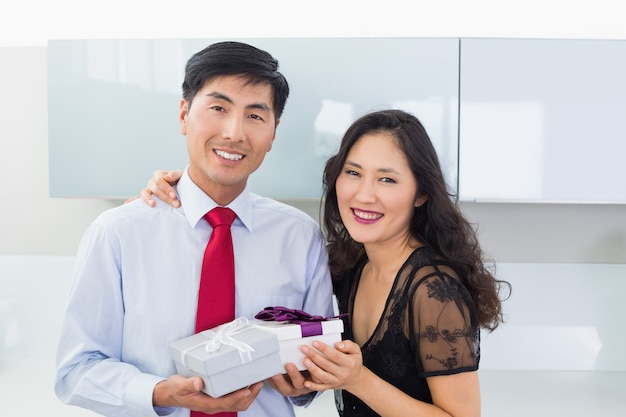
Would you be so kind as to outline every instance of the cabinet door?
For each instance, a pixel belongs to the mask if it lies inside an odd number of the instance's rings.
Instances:
[[[281,70],[289,81],[291,91],[272,150],[259,170],[252,175],[249,182],[252,191],[271,197],[286,199],[317,198],[321,196],[322,172],[325,161],[334,153],[343,134],[351,122],[364,113],[385,108],[402,108],[415,114],[422,120],[436,147],[452,191],[456,191],[458,143],[458,39],[375,38],[269,39],[239,39],[268,51],[279,60]],[[51,41],[48,46],[49,72],[50,193],[53,197],[75,196],[126,197],[136,195],[156,168],[183,168],[187,160],[185,141],[178,129],[178,112],[185,62],[194,53],[219,39],[189,40],[99,40]]]
[[[461,39],[461,46],[459,194],[462,201],[591,202],[626,202],[626,166],[624,159],[626,152],[626,41],[600,40],[489,39]]]

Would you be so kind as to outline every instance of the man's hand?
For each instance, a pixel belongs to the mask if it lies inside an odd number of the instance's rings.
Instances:
[[[308,371],[302,371],[301,373],[293,363],[288,363],[285,367],[287,374],[279,374],[274,376],[268,380],[269,385],[284,396],[287,397],[295,397],[312,392],[311,390],[304,387],[304,383],[309,376]]]
[[[263,382],[259,382],[250,386],[225,395],[221,397],[214,398],[202,392],[203,384],[202,378],[198,377],[187,378],[179,375],[174,375],[165,380],[157,384],[153,392],[153,405],[161,407],[180,407],[203,412],[209,414],[214,414],[220,412],[245,411],[257,397],[263,385]]]

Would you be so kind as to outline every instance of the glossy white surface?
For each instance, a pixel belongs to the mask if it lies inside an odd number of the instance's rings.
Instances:
[[[580,417],[598,416],[607,417],[623,417],[626,413],[626,372],[581,372],[547,371],[500,371],[482,370],[480,376],[482,403],[482,417],[552,417],[557,416]],[[297,417],[337,417],[337,413],[334,404],[333,392],[326,391],[308,408],[297,409]]]
[[[626,187],[623,182],[626,172],[623,156],[626,150],[626,41],[522,39],[461,39],[460,106],[459,139],[460,143],[459,184],[460,199],[464,201],[626,202]]]
[[[498,266],[498,274],[514,284],[513,296],[505,304],[508,321],[492,334],[483,334],[481,370],[480,375],[484,417],[551,416],[557,415],[623,417],[626,406],[626,363],[622,353],[626,350],[626,341],[621,330],[626,316],[623,307],[623,297],[626,292],[626,265],[595,264],[517,264],[503,263]],[[96,415],[87,411],[61,404],[53,394],[54,356],[63,309],[70,289],[74,257],[30,256],[4,256],[0,257],[0,390],[3,400],[2,415],[41,415],[84,417]],[[326,392],[308,409],[298,409],[298,417],[336,417],[332,393]],[[28,407],[28,413],[24,414],[23,407]]]
[[[423,122],[436,147],[450,185],[456,191],[457,166],[458,86],[458,39],[382,38],[314,38],[306,39],[242,39],[269,52],[279,61],[281,71],[290,83],[290,94],[272,149],[261,168],[250,179],[251,189],[259,194],[279,198],[320,198],[323,164],[333,155],[344,132],[355,119],[365,113],[386,108],[401,108],[417,115]],[[179,131],[178,116],[185,62],[193,54],[219,39],[99,40],[51,41],[48,46],[48,94],[50,174],[50,196],[85,196],[129,197],[137,194],[154,170],[183,168],[187,159],[185,142]]]
[[[482,370],[480,376],[482,403],[482,417],[552,417],[557,416],[580,417],[598,416],[605,417],[623,417],[626,409],[626,372],[594,371],[502,371]],[[42,415],[57,417],[90,417],[99,415],[87,410],[63,404],[57,400],[51,388],[54,369],[51,362],[43,359],[3,358],[0,362],[0,390],[3,400],[2,415],[9,417]],[[334,401],[333,393],[327,390],[307,408],[296,408],[296,417],[337,417]]]
[[[619,330],[626,319],[623,303],[626,292],[626,264],[560,264],[502,263],[497,266],[497,276],[512,283],[513,290],[510,299],[504,303],[506,322],[493,333],[482,332],[482,350],[481,369],[498,370],[579,371],[626,371],[626,334]]]

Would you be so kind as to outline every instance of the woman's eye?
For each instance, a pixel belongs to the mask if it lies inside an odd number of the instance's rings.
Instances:
[[[381,182],[390,183],[396,183],[396,181],[390,178],[386,177],[382,178],[381,177]]]
[[[345,173],[348,175],[354,176],[358,176],[359,175],[358,172],[357,172],[353,170],[347,169],[349,170],[345,170]]]

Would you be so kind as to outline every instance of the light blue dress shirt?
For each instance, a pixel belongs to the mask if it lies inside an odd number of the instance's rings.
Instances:
[[[86,230],[76,258],[75,281],[67,308],[58,347],[55,390],[60,400],[109,416],[157,416],[152,404],[153,389],[158,382],[177,372],[168,352],[168,343],[194,333],[197,296],[203,251],[213,230],[202,217],[217,204],[194,184],[185,172],[176,188],[182,207],[174,208],[158,200],[154,209],[139,200],[104,212]],[[236,316],[252,317],[264,307],[280,305],[326,316],[333,315],[332,290],[324,239],[317,224],[310,216],[290,206],[251,193],[246,190],[229,205],[238,214],[232,226],[235,260],[236,290]],[[238,413],[242,417],[294,417],[293,405],[266,384],[257,399],[246,412]],[[175,417],[189,416],[189,409],[174,408],[162,410]]]

